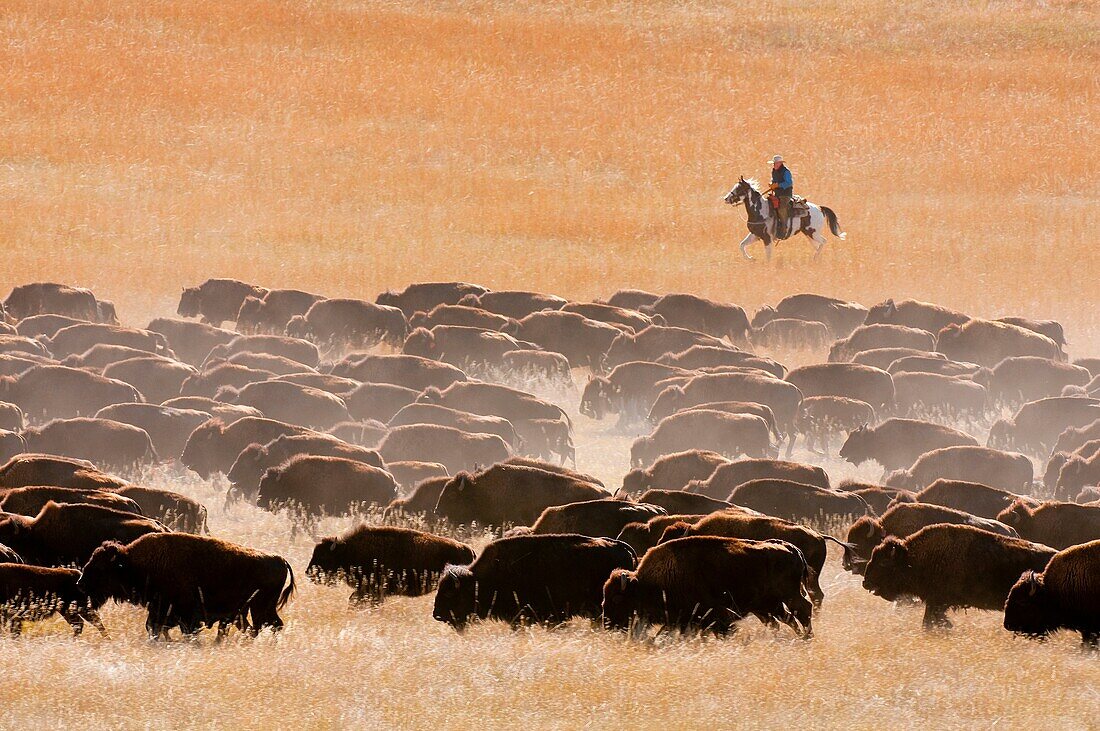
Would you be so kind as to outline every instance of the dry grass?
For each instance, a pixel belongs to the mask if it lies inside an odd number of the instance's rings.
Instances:
[[[743,2],[400,2],[132,0],[8,0],[0,6],[0,290],[36,278],[80,283],[115,301],[130,323],[173,309],[177,289],[214,275],[362,297],[418,279],[461,279],[591,298],[621,286],[691,290],[752,306],[804,289],[872,302],[893,295],[932,299],[982,315],[1012,313],[1065,320],[1075,355],[1100,352],[1097,305],[1100,144],[1097,103],[1100,19],[1091,2],[920,2],[747,0]],[[113,637],[70,640],[60,623],[43,624],[21,640],[0,640],[2,727],[165,727],[435,727],[727,726],[1096,728],[1100,723],[1096,658],[1080,654],[1068,635],[1042,645],[1010,637],[992,614],[969,613],[948,636],[925,634],[915,609],[897,609],[867,594],[831,560],[817,636],[810,644],[754,626],[728,642],[666,640],[642,646],[577,625],[551,631],[482,626],[460,637],[430,618],[430,599],[394,600],[374,612],[348,613],[345,590],[302,585],[282,637],[151,646],[143,637],[141,612],[123,607],[106,612]],[[740,261],[733,246],[743,235],[743,214],[719,203],[739,174],[765,174],[764,158],[780,150],[792,160],[800,192],[835,209],[850,235],[811,264],[807,244],[787,243],[771,266]],[[241,507],[210,518],[216,534],[287,554],[302,573],[310,546],[290,541],[286,520]],[[587,423],[580,429],[580,466],[616,482],[626,468],[627,440]],[[162,472],[153,480],[221,505],[212,486]],[[830,462],[835,479],[852,474]]]

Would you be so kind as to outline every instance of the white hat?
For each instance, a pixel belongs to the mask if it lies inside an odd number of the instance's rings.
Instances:
[[[771,163],[773,164],[777,163],[784,162],[782,155],[776,155],[772,158]]]

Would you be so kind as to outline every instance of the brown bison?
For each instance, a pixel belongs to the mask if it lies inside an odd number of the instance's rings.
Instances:
[[[28,452],[57,455],[90,460],[109,468],[125,469],[158,461],[158,456],[149,436],[142,428],[107,419],[78,417],[71,419],[55,419],[39,427],[29,428],[22,433]]]
[[[913,499],[918,502],[945,506],[964,511],[984,518],[995,518],[1004,510],[1013,504],[1020,496],[1011,492],[975,482],[946,479],[938,479],[922,490],[914,494]]]
[[[250,384],[265,381],[275,377],[275,372],[252,368],[247,366],[226,361],[221,361],[214,364],[209,364],[201,371],[188,377],[180,386],[180,396],[199,396],[213,399],[222,388],[229,387],[238,389]]]
[[[115,492],[82,488],[70,488],[47,486],[27,486],[7,489],[0,493],[0,511],[27,516],[36,516],[48,502],[60,504],[81,504],[94,505],[137,515],[146,515],[136,502]]]
[[[670,385],[661,392],[650,411],[649,420],[656,423],[668,416],[689,407],[709,403],[736,401],[759,403],[771,409],[780,432],[790,434],[802,397],[801,391],[791,383],[767,375],[735,372],[731,373],[708,373],[695,376],[681,385]]]
[[[654,362],[663,356],[683,352],[694,346],[703,346],[734,350],[732,346],[719,339],[709,335],[684,328],[653,325],[635,333],[620,333],[611,344],[604,360],[604,367],[608,369],[632,361],[647,361]]]
[[[167,639],[169,631],[176,626],[189,635],[217,624],[220,637],[233,625],[249,629],[254,635],[267,626],[277,631],[284,626],[278,613],[295,590],[293,571],[284,558],[213,538],[180,533],[146,535],[124,546],[121,542],[110,542],[98,548],[84,567],[77,585],[94,601],[114,600],[144,606],[148,611],[146,629],[151,637]]]
[[[83,370],[59,365],[37,365],[17,376],[0,377],[0,399],[18,405],[27,417],[42,420],[92,415],[104,407],[114,404],[145,401],[140,392],[130,384]]]
[[[1052,464],[1062,462],[1054,480],[1053,491],[1056,498],[1062,498],[1074,495],[1080,490],[1086,487],[1100,484],[1100,440],[1094,440],[1086,443],[1071,455],[1060,454],[1065,456],[1065,460],[1054,460],[1059,454],[1052,458]]]
[[[135,387],[147,402],[156,404],[180,395],[181,387],[186,380],[197,373],[192,366],[158,356],[133,358],[110,364],[102,372],[104,377],[127,383]]]
[[[106,634],[106,630],[99,617],[98,612],[104,602],[91,600],[77,585],[81,572],[74,569],[21,565],[17,563],[0,563],[0,624],[7,624],[13,635],[20,635],[24,622],[45,620],[55,614],[59,615],[72,627],[74,635],[81,635],[85,621],[92,623],[101,633]]]
[[[235,355],[248,353],[273,355],[288,359],[314,370],[320,362],[320,355],[316,345],[306,340],[294,337],[274,335],[239,335],[225,345],[214,348],[208,358],[229,358]]]
[[[828,359],[830,362],[849,361],[860,352],[885,348],[907,348],[926,352],[934,350],[935,337],[932,333],[919,329],[887,324],[871,324],[858,327],[844,339],[836,341],[830,350]]]
[[[415,356],[401,355],[367,355],[352,359],[345,359],[337,363],[331,371],[333,375],[350,378],[363,382],[396,384],[419,391],[432,387],[443,389],[458,381],[466,381],[467,377],[460,369],[445,363]]]
[[[343,515],[360,507],[364,508],[373,504],[385,506],[397,496],[396,483],[392,475],[380,468],[352,459],[306,455],[298,455],[280,466],[269,469],[260,481],[257,502],[260,507],[274,511],[284,506],[298,507],[310,515]]]
[[[546,310],[558,310],[568,303],[565,299],[552,295],[535,292],[502,290],[485,292],[481,294],[468,294],[456,303],[476,307],[518,320],[535,312]]]
[[[707,479],[688,484],[685,489],[692,492],[724,500],[739,486],[753,480],[770,479],[791,481],[827,489],[831,488],[829,476],[822,467],[775,459],[740,459],[719,465]]]
[[[625,526],[630,523],[647,521],[655,516],[667,514],[665,509],[656,505],[604,498],[596,500],[585,501],[546,508],[528,530],[529,534],[577,534],[594,537],[616,538]]]
[[[1013,527],[1022,538],[1053,547],[1060,550],[1072,546],[1100,540],[1100,507],[1062,502],[1044,502],[1037,506],[1023,500],[1017,500],[997,516],[998,520]]]
[[[406,528],[359,525],[338,536],[322,538],[315,547],[306,574],[315,582],[332,583],[342,579],[354,590],[350,598],[352,604],[368,601],[377,605],[388,595],[418,596],[432,592],[447,565],[469,565],[475,560],[475,553],[469,546],[452,539]]]
[[[782,298],[774,308],[765,307],[754,316],[754,328],[762,325],[766,320],[774,317],[791,318],[821,322],[827,325],[832,333],[841,338],[846,337],[856,328],[864,323],[868,312],[867,308],[859,304],[811,293],[799,293]]]
[[[800,434],[805,438],[806,448],[812,451],[819,448],[822,453],[828,454],[830,440],[834,434],[846,434],[874,423],[877,419],[874,408],[864,401],[838,396],[814,396],[803,399],[794,421],[794,429],[791,446]]]
[[[511,318],[475,307],[441,304],[428,311],[419,311],[409,317],[409,327],[413,329],[424,328],[429,330],[439,325],[461,326],[500,331],[506,326],[516,321]]]
[[[401,292],[387,291],[378,295],[375,302],[380,305],[396,307],[404,313],[407,318],[418,312],[427,312],[439,305],[445,304],[450,305],[456,304],[467,295],[481,295],[489,290],[479,285],[460,282],[428,282],[410,284]]]
[[[1060,347],[1050,338],[1030,330],[1007,323],[973,319],[963,325],[949,325],[938,332],[936,351],[943,353],[953,360],[969,362],[992,368],[1006,358],[1017,356],[1035,356],[1055,360],[1065,360]]]
[[[26,442],[22,435],[16,432],[0,429],[0,460],[6,461],[16,455],[26,451]]]
[[[442,391],[432,388],[425,389],[418,399],[418,403],[432,403],[470,412],[476,414],[506,418],[514,424],[518,421],[533,419],[564,419],[567,424],[571,423],[568,416],[561,407],[523,391],[496,384],[475,382],[457,382]]]
[[[424,460],[441,463],[451,472],[493,464],[508,458],[511,452],[505,441],[495,434],[470,433],[451,427],[429,424],[415,424],[392,428],[378,445],[378,451],[385,461]]]
[[[831,332],[824,323],[792,318],[775,318],[752,330],[751,341],[754,346],[769,349],[824,349],[831,343]]]
[[[891,418],[876,426],[863,426],[850,432],[840,451],[840,456],[857,467],[870,459],[883,466],[884,472],[908,468],[924,454],[941,448],[959,446],[978,446],[977,440],[963,432],[947,426],[914,419]]]
[[[468,370],[500,369],[504,354],[512,351],[537,347],[502,332],[462,326],[439,325],[430,330],[419,328],[409,333],[402,346],[403,354],[434,359]]]
[[[991,368],[983,368],[972,376],[975,381],[984,385],[995,402],[1016,405],[1049,397],[1059,396],[1067,386],[1084,386],[1093,378],[1088,370],[1079,366],[1036,356],[1017,356],[1004,359]]]
[[[430,518],[436,517],[435,510],[439,497],[445,486],[450,480],[450,476],[438,476],[424,479],[416,483],[413,489],[404,497],[391,501],[384,512],[384,517],[389,518],[401,515],[413,516],[420,515]]]
[[[619,414],[619,425],[624,426],[642,420],[647,416],[663,386],[659,385],[666,379],[677,376],[691,376],[692,372],[678,367],[643,361],[632,361],[615,366],[606,376],[595,376],[589,380],[583,391],[579,411],[590,418],[601,420],[608,414]]]
[[[1066,429],[1085,427],[1100,418],[1100,399],[1081,397],[1049,397],[1023,404],[1012,418],[999,420],[991,428],[987,445],[995,448],[1016,449],[1040,456],[1048,455],[1059,437]]]
[[[207,518],[208,512],[206,507],[194,499],[172,491],[156,488],[133,485],[125,485],[114,490],[115,493],[136,503],[144,515],[158,521],[173,530],[194,533],[209,533]]]
[[[638,311],[640,307],[654,303],[660,298],[660,295],[637,289],[620,289],[610,296],[606,301],[607,305]]]
[[[182,317],[201,317],[202,322],[218,327],[225,321],[235,321],[244,301],[248,297],[263,298],[269,290],[232,279],[210,279],[196,287],[186,288],[182,290],[177,312]]]
[[[292,289],[276,289],[268,291],[262,298],[250,296],[243,301],[236,317],[236,330],[243,334],[265,334],[280,335],[285,333],[288,323],[296,316],[304,315],[314,303],[322,299],[320,295]]]
[[[50,501],[34,517],[12,514],[0,515],[0,542],[14,550],[29,563],[46,566],[84,565],[95,549],[105,541],[116,540],[130,542],[145,534],[167,532],[167,528],[155,520],[131,513],[88,504],[77,503],[61,504]]]
[[[657,516],[645,522],[630,523],[624,526],[617,539],[631,546],[635,553],[640,556],[659,543],[666,529],[671,526],[683,522],[690,524],[704,517],[710,512],[701,514],[694,513],[674,514]]]
[[[521,340],[531,342],[545,350],[560,353],[566,357],[573,368],[587,368],[593,371],[601,370],[603,357],[622,330],[615,326],[589,319],[577,313],[553,310],[533,313],[504,327],[505,332]]]
[[[1068,344],[1065,337],[1063,325],[1059,322],[1054,320],[1037,320],[1015,316],[1005,316],[1007,317],[996,318],[993,322],[1001,322],[1024,328],[1043,335],[1051,339],[1061,348]]]
[[[721,411],[701,409],[676,413],[661,420],[651,434],[636,439],[631,446],[631,466],[638,467],[652,463],[661,456],[696,448],[718,452],[729,458],[744,455],[752,457],[770,457],[776,455],[770,440],[770,429],[768,423],[758,416],[746,414],[732,414]]]
[[[269,380],[249,384],[238,390],[231,387],[220,389],[214,398],[219,401],[256,408],[270,418],[305,427],[323,430],[352,418],[345,401],[340,397],[322,390],[285,381]]]
[[[80,323],[60,329],[52,338],[42,338],[41,341],[55,358],[62,358],[83,353],[98,344],[108,344],[125,346],[155,354],[174,356],[163,335],[146,330],[99,323]]]
[[[494,416],[484,416],[435,404],[421,403],[411,403],[399,409],[389,420],[387,426],[391,428],[415,424],[433,424],[452,427],[471,433],[496,434],[515,450],[519,445],[519,439],[514,426],[506,419]]]
[[[771,373],[778,378],[783,378],[787,371],[785,366],[769,358],[729,348],[725,346],[720,347],[699,345],[693,345],[685,350],[675,353],[662,355],[657,359],[658,363],[689,370],[696,369],[735,366],[754,368]]]
[[[638,502],[658,506],[670,513],[685,514],[697,514],[704,515],[716,511],[736,508],[731,503],[701,494],[679,490],[648,489],[637,498]]]
[[[964,511],[939,505],[913,502],[902,502],[893,505],[878,518],[867,516],[857,519],[849,528],[846,539],[847,545],[844,556],[844,568],[856,574],[862,575],[874,549],[888,537],[903,539],[930,525],[941,524],[967,525],[1009,537],[1019,537],[1014,528],[995,520],[979,517]]]
[[[1042,571],[1056,552],[1052,548],[965,525],[936,524],[922,529],[903,540],[889,537],[874,550],[865,570],[863,587],[889,602],[904,597],[916,597],[925,603],[924,624],[926,628],[952,626],[946,616],[948,609],[973,608],[1001,612],[1010,590],[1025,571]]]
[[[55,314],[90,322],[97,322],[99,318],[99,311],[96,298],[90,290],[61,284],[36,282],[15,287],[0,306],[9,316],[17,320],[44,314]]]
[[[569,360],[562,353],[522,348],[503,353],[500,358],[498,378],[506,383],[523,385],[533,380],[546,382],[551,386],[566,390],[573,390],[573,384]]]
[[[952,446],[927,452],[916,460],[908,469],[891,472],[885,480],[888,486],[919,490],[939,479],[961,480],[985,484],[1005,490],[1025,492],[1029,490],[1034,476],[1034,468],[1030,460],[1022,454],[977,446]]]
[[[23,411],[15,404],[4,402],[0,402],[0,429],[15,431],[22,430],[25,426],[25,419]]]
[[[299,455],[338,457],[359,461],[381,469],[384,465],[380,455],[374,450],[350,444],[328,434],[308,433],[293,435],[281,435],[264,444],[256,443],[251,444],[239,453],[226,475],[231,485],[231,497],[241,496],[252,500],[258,490],[260,481],[267,470],[278,466]]]
[[[797,522],[812,522],[847,516],[861,516],[869,513],[869,505],[856,494],[787,480],[763,478],[749,481],[740,485],[731,492],[727,500],[736,505],[755,510],[765,515]]]
[[[687,632],[691,630],[712,631],[719,635],[727,634],[740,619],[752,614],[767,623],[782,622],[807,639],[811,634],[812,605],[803,585],[809,571],[805,559],[795,546],[781,541],[755,541],[713,536],[692,536],[662,543],[646,552],[635,572],[624,568],[612,572],[603,587],[603,617],[606,627],[625,630],[635,622],[643,624],[657,623]]]
[[[649,489],[674,490],[682,490],[693,480],[706,480],[719,466],[729,463],[729,460],[716,452],[695,449],[662,455],[647,468],[634,468],[623,477],[622,493],[637,495]]]
[[[9,488],[42,485],[99,490],[110,490],[127,485],[126,481],[101,471],[89,461],[53,455],[33,454],[22,454],[12,458],[0,468],[0,488]]]
[[[937,416],[980,418],[986,411],[989,402],[985,387],[966,378],[920,372],[898,373],[894,378],[896,405],[896,413],[904,416],[928,414]]]
[[[297,337],[306,338],[329,348],[369,348],[383,341],[395,346],[403,341],[408,331],[408,327],[405,314],[399,308],[372,303],[365,300],[346,298],[317,300],[305,314],[291,318],[286,327],[287,334]]]
[[[558,505],[607,498],[608,494],[604,489],[581,479],[536,468],[517,465],[497,464],[478,473],[460,472],[446,484],[437,501],[436,514],[457,525],[468,525],[475,522],[481,525],[503,526],[507,524],[520,525],[531,525],[546,508]]]
[[[237,337],[237,333],[207,324],[193,321],[168,318],[156,318],[149,323],[146,330],[163,335],[171,349],[181,361],[195,367],[200,366],[214,348],[227,344]]]
[[[562,535],[524,535],[500,539],[489,543],[470,566],[453,566],[445,570],[436,594],[433,611],[434,618],[461,630],[472,618],[502,620],[515,625],[525,622],[557,624],[578,616],[595,619],[600,616],[602,587],[609,576],[617,569],[633,569],[637,558],[630,546],[613,539],[566,534]]]
[[[1005,606],[1004,626],[1006,630],[1037,637],[1044,636],[1055,630],[1064,629],[1080,632],[1084,646],[1094,648],[1100,645],[1100,540],[1059,551],[1040,572],[1030,571],[1024,574],[1010,590]]]
[[[904,373],[933,373],[946,376],[964,377],[968,376],[973,377],[980,371],[980,367],[975,364],[955,362],[940,354],[911,353],[892,360],[885,369],[892,375],[896,375]],[[866,354],[860,354],[860,358]]]
[[[219,419],[211,419],[200,426],[189,437],[180,461],[187,467],[205,480],[218,473],[227,473],[240,453],[251,444],[265,444],[280,436],[306,434],[312,431],[300,426],[261,417],[245,417],[227,425]]]
[[[570,302],[561,308],[562,312],[581,314],[588,319],[626,328],[636,332],[641,330],[653,324],[653,318],[636,310],[595,302]]]
[[[669,327],[679,327],[704,333],[717,338],[726,338],[731,342],[748,342],[752,329],[744,309],[736,305],[718,302],[690,294],[674,293],[662,296],[651,304],[641,306],[640,311],[646,314],[662,316]]]
[[[797,386],[804,397],[823,396],[836,396],[849,398],[865,402],[876,408],[882,408],[892,404],[894,400],[894,385],[890,374],[877,368],[853,363],[824,363],[805,366],[790,371],[785,380]]]
[[[874,306],[868,311],[865,324],[889,324],[900,325],[935,333],[950,325],[961,325],[971,320],[970,316],[940,305],[908,299],[895,302],[892,298]]]

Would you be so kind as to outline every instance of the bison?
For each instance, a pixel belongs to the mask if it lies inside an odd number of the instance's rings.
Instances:
[[[384,506],[397,496],[396,483],[392,475],[382,469],[356,460],[337,457],[298,455],[280,466],[269,469],[260,481],[257,497],[259,507],[274,510],[287,506],[299,508],[310,516],[347,514],[358,506],[364,508],[373,504]]]
[[[907,468],[928,452],[946,447],[965,446],[978,446],[977,440],[965,433],[954,428],[915,419],[891,418],[874,427],[864,426],[850,432],[840,451],[840,456],[857,467],[870,459],[878,463],[884,468],[884,473]]]
[[[167,528],[155,520],[131,513],[94,505],[77,503],[60,504],[49,500],[34,517],[11,514],[0,515],[0,543],[10,547],[29,563],[47,566],[83,565],[102,542],[114,540],[130,542],[145,534],[167,532]]]
[[[707,479],[719,466],[729,463],[729,460],[716,452],[697,449],[692,449],[663,455],[646,468],[634,468],[624,476],[622,487],[623,493],[636,495],[649,489],[682,490],[692,481]]]
[[[81,635],[85,621],[92,623],[102,634],[106,635],[106,630],[99,617],[98,611],[105,601],[93,601],[77,585],[82,572],[74,569],[23,565],[15,563],[1,563],[0,568],[0,623],[7,624],[12,634],[21,634],[23,622],[44,620],[55,614],[60,615],[72,628],[74,635]]]
[[[701,409],[681,412],[662,419],[650,435],[637,438],[631,446],[631,466],[638,467],[651,463],[661,456],[694,448],[706,449],[731,457],[742,455],[753,457],[764,457],[775,456],[775,449],[771,446],[769,424],[759,416],[744,414],[732,414],[715,410]]]
[[[1100,540],[1100,506],[1084,505],[1061,502],[1044,502],[1037,506],[1025,500],[1017,500],[997,516],[998,520],[1013,527],[1022,538],[1047,545],[1060,550],[1073,546]]]
[[[869,513],[869,505],[857,494],[781,479],[764,478],[749,481],[740,485],[731,492],[727,500],[736,505],[755,510],[765,515],[797,522],[812,522],[847,516],[861,516]]]
[[[1034,476],[1034,466],[1025,455],[1014,452],[1007,452],[985,447],[964,445],[941,448],[927,452],[920,457],[907,469],[894,471],[887,475],[886,482],[888,486],[919,490],[939,479],[963,480],[985,484],[1005,490],[1026,492],[1030,489]]]
[[[48,454],[91,460],[108,467],[119,469],[129,469],[141,464],[148,464],[158,461],[158,455],[147,432],[135,426],[107,419],[78,417],[71,419],[55,419],[40,427],[30,428],[23,432],[28,452]]]
[[[936,351],[943,353],[953,360],[969,362],[991,368],[1007,358],[1017,356],[1035,356],[1055,360],[1065,360],[1060,347],[1050,338],[1030,330],[1007,323],[973,319],[962,325],[950,325],[940,330],[937,339]]]
[[[225,321],[235,321],[244,301],[248,297],[263,298],[269,290],[232,279],[210,279],[195,287],[186,288],[182,290],[177,312],[182,317],[201,317],[202,322],[218,327]]]
[[[791,481],[827,489],[831,488],[829,476],[822,467],[775,459],[754,459],[750,458],[737,460],[719,465],[706,480],[690,482],[685,489],[692,492],[724,500],[739,486],[753,480],[770,479]]]
[[[1085,647],[1096,648],[1100,642],[1100,540],[1062,550],[1052,557],[1043,570],[1026,572],[1011,588],[1004,609],[1004,628],[1010,631],[1037,637],[1044,636],[1055,630],[1064,629],[1080,632]]]
[[[577,534],[594,537],[616,538],[627,523],[644,522],[658,515],[666,514],[665,509],[657,505],[604,498],[549,507],[544,510],[530,528],[529,533],[534,535],[549,534]]]

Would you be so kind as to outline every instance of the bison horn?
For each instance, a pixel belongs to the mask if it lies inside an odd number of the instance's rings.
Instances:
[[[625,572],[620,575],[620,589],[625,591],[629,582],[629,577]]]
[[[867,538],[873,538],[875,534],[875,527],[872,521],[867,521]]]

